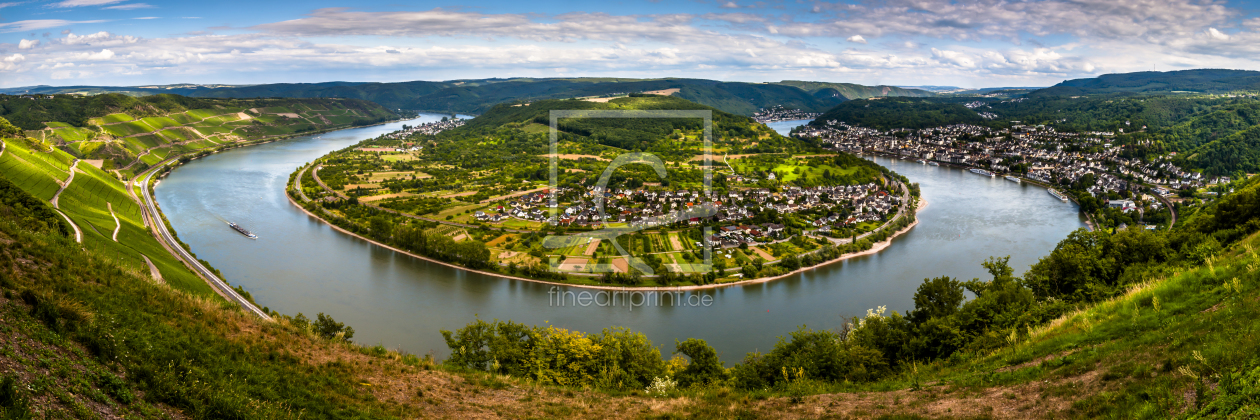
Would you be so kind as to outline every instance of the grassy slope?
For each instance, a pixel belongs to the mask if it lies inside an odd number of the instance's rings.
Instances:
[[[148,274],[148,268],[140,254],[147,256],[157,265],[165,280],[178,289],[210,297],[214,293],[205,282],[187,269],[181,262],[169,254],[148,232],[141,219],[139,205],[128,196],[121,182],[90,165],[79,163],[74,181],[63,191],[59,200],[60,208],[80,227],[84,235],[84,246],[116,259],[121,264]],[[47,202],[60,187],[52,177],[43,175],[31,161],[58,160],[57,154],[66,154],[58,150],[48,153],[33,152],[25,148],[20,142],[7,141],[5,153],[0,159],[0,175],[10,180],[26,191]],[[106,203],[112,204],[122,226],[116,243],[112,239],[115,223]],[[12,158],[10,153],[28,157],[20,161]]]

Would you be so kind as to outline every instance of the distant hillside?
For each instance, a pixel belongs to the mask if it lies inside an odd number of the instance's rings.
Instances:
[[[767,152],[793,150],[808,147],[798,140],[781,136],[749,117],[728,113],[715,108],[672,96],[648,95],[614,99],[607,102],[595,102],[580,100],[547,100],[515,105],[503,104],[494,107],[462,127],[443,134],[445,138],[468,138],[477,141],[504,128],[521,128],[527,132],[542,133],[548,130],[550,110],[713,110],[714,144],[739,144],[751,150]],[[704,128],[700,119],[591,119],[562,119],[558,123],[562,138],[584,143],[590,143],[627,150],[653,150],[660,142],[669,143],[676,130],[697,133]]]
[[[195,98],[166,94],[135,97],[112,93],[85,97],[62,95],[27,97],[0,95],[0,115],[24,131],[24,135],[46,146],[59,148],[75,158],[102,161],[99,167],[126,177],[172,156],[235,143],[370,124],[397,118],[395,114],[374,103],[356,99],[313,98],[305,99],[229,99]]]
[[[821,125],[830,120],[840,121],[852,125],[881,129],[894,129],[899,128],[918,129],[955,124],[980,124],[986,121],[974,111],[960,104],[908,98],[886,98],[877,100],[855,100],[846,102],[828,111],[810,123],[812,125]]]
[[[435,82],[419,81],[392,83],[365,83],[347,82],[266,84],[243,86],[207,85],[185,85],[125,87],[80,86],[62,87],[41,86],[0,90],[12,94],[57,94],[61,93],[94,94],[109,92],[138,96],[166,93],[195,97],[240,98],[349,98],[369,100],[391,109],[405,109],[442,112],[480,114],[501,103],[598,96],[611,96],[642,92],[677,90],[673,95],[735,114],[751,115],[759,109],[778,105],[813,112],[822,112],[847,99],[886,96],[932,96],[930,92],[883,86],[873,87],[841,83],[809,82],[751,83],[679,78],[648,79],[592,78],[538,79],[528,78],[457,80]]]
[[[912,89],[890,86],[868,86],[846,83],[814,82],[785,80],[775,84],[795,87],[805,91],[817,98],[832,98],[859,99],[893,96],[902,97],[927,97],[936,96],[933,92],[917,89]]]
[[[1260,72],[1243,70],[1205,69],[1164,72],[1144,72],[1108,74],[1093,78],[1068,80],[1048,88],[1033,92],[1033,96],[1062,96],[1127,92],[1137,93],[1170,92],[1224,93],[1242,91],[1260,91]]]

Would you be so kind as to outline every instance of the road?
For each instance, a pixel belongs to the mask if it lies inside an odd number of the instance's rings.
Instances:
[[[75,167],[80,160],[76,159],[69,165],[69,176],[64,182],[54,196],[50,201],[54,208],[59,209],[59,196],[65,189],[69,187],[73,180],[75,171],[74,172]]]
[[[151,226],[160,240],[166,242],[168,249],[173,250],[174,254],[210,283],[220,294],[239,305],[243,308],[265,320],[272,321],[271,317],[239,294],[210,270],[203,265],[177,242],[162,221],[155,201],[147,186],[159,169],[173,162],[173,158],[151,168],[142,178],[141,189],[145,207],[152,219]]]

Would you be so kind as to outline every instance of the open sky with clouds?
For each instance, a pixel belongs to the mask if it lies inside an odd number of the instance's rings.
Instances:
[[[283,82],[440,80],[491,77],[667,77],[691,77],[739,81],[811,80],[893,85],[1046,86],[1067,79],[1119,72],[1200,68],[1260,69],[1260,5],[1251,2],[1199,0],[905,0],[873,1],[625,0],[617,2],[567,1],[400,2],[396,0],[314,1],[0,0],[0,87],[39,85],[137,85],[183,83],[245,84]]]

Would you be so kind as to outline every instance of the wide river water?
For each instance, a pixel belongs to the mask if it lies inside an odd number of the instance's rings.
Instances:
[[[669,356],[675,339],[703,338],[715,347],[728,364],[741,360],[747,351],[768,351],[777,340],[803,324],[813,328],[839,328],[847,318],[882,305],[901,313],[913,308],[913,293],[924,278],[946,275],[964,279],[988,276],[979,264],[989,256],[1009,256],[1018,275],[1073,230],[1084,226],[1075,205],[1052,198],[1043,188],[975,175],[963,170],[878,158],[874,160],[918,182],[929,205],[919,215],[920,223],[879,254],[847,260],[773,282],[696,292],[713,300],[709,306],[597,307],[552,306],[552,286],[475,274],[404,256],[338,232],[307,215],[287,201],[283,187],[294,169],[327,153],[410,124],[436,120],[440,115],[423,115],[416,120],[303,137],[227,151],[180,166],[156,187],[156,198],[180,237],[203,259],[222,271],[228,281],[249,291],[259,304],[289,315],[326,313],[356,329],[355,342],[443,356],[449,353],[438,330],[455,330],[479,317],[597,332],[615,325],[643,332]],[[248,240],[226,226],[222,220],[235,221],[259,235],[259,240]]]

